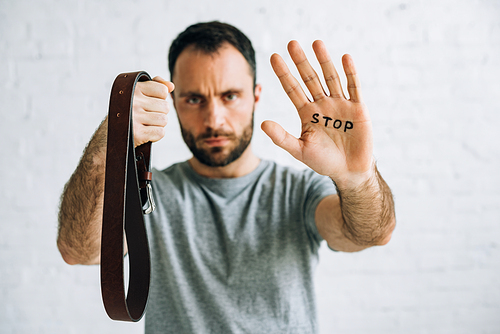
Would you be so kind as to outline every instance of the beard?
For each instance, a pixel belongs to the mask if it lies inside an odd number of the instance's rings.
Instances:
[[[253,112],[250,124],[245,127],[241,136],[239,137],[232,132],[228,132],[221,130],[216,130],[209,128],[203,133],[199,135],[195,138],[192,133],[185,130],[180,122],[179,122],[183,139],[195,158],[204,165],[211,167],[223,167],[231,163],[239,158],[247,148],[250,143],[253,133],[254,119]],[[197,144],[208,138],[216,137],[221,136],[227,137],[231,141],[232,145],[229,152],[224,154],[223,152],[225,148],[221,147],[203,148]]]

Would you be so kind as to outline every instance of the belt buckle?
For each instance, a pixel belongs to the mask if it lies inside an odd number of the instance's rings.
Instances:
[[[146,207],[145,210],[143,206],[143,211],[144,214],[148,214],[152,213],[155,209],[156,207],[152,194],[152,188],[150,182],[147,182],[146,187],[147,201],[146,206],[147,204],[147,209]]]

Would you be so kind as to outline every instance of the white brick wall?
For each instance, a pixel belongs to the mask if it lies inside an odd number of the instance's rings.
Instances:
[[[264,96],[256,115],[257,124],[268,118],[278,121],[295,134],[299,132],[298,118],[267,63],[273,51],[284,55],[289,39],[299,39],[311,56],[310,45],[315,38],[325,40],[338,67],[342,53],[352,53],[357,64],[374,125],[375,151],[380,169],[396,195],[398,226],[390,245],[353,254],[335,253],[323,249],[317,276],[321,333],[440,333],[500,333],[500,135],[500,3],[494,0],[400,1],[230,1],[116,1],[0,0],[0,136],[3,148],[0,171],[0,333],[143,333],[143,325],[108,321],[101,304],[98,267],[67,266],[60,257],[55,246],[58,201],[63,186],[73,170],[88,139],[106,113],[110,87],[115,75],[121,72],[143,69],[168,78],[165,58],[169,42],[190,23],[218,19],[237,25],[252,38],[258,57],[258,81],[264,84]],[[154,146],[154,163],[158,168],[189,157],[187,150],[177,148],[181,139],[173,112],[166,139]],[[254,144],[261,156],[300,167],[288,154],[273,146],[257,126]]]

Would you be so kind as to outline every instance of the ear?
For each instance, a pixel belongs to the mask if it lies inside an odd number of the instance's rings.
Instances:
[[[262,92],[262,88],[261,84],[256,84],[254,91],[254,101],[256,105],[259,102],[261,93]]]

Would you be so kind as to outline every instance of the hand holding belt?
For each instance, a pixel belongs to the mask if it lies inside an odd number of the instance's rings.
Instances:
[[[101,250],[101,290],[105,309],[110,318],[114,320],[131,321],[139,321],[143,316],[148,298],[150,279],[150,258],[148,242],[144,221],[143,213],[151,213],[155,208],[151,192],[151,181],[150,162],[151,141],[134,149],[134,143],[132,113],[132,102],[136,82],[152,80],[146,72],[124,73],[116,77],[112,88],[109,109],[103,216]],[[128,293],[125,298],[124,275],[124,229],[127,242],[130,268]]]

